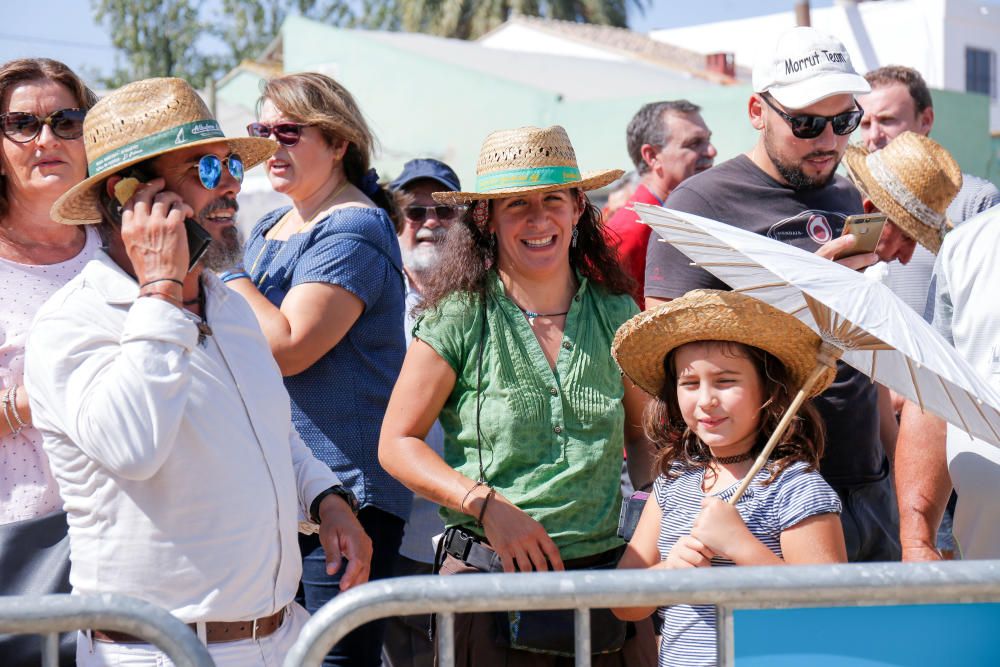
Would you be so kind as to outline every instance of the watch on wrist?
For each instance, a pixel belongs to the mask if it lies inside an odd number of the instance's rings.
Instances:
[[[328,495],[335,495],[340,497],[347,503],[354,515],[357,515],[360,508],[358,499],[351,490],[341,485],[335,485],[320,493],[312,502],[310,506],[310,518],[315,524],[320,524],[319,509],[321,503]]]

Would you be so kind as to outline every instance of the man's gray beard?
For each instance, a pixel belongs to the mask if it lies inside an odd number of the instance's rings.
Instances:
[[[839,160],[827,176],[809,177],[801,170],[801,162],[796,166],[783,161],[779,156],[772,143],[770,135],[764,130],[764,145],[766,153],[778,172],[791,188],[797,191],[823,188],[831,182],[835,176]]]
[[[427,245],[419,244],[416,248],[408,249],[401,248],[401,252],[404,266],[409,272],[417,274],[423,274],[433,269],[437,264],[441,256],[440,242],[432,245]]]
[[[233,226],[227,226],[221,230],[221,238],[213,238],[201,260],[202,267],[215,272],[225,271],[241,264],[243,260],[243,248],[237,228]]]

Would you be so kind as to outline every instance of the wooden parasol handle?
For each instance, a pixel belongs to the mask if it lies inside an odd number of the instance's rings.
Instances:
[[[816,383],[826,372],[830,367],[834,366],[841,353],[839,349],[829,344],[824,342],[818,355],[818,362],[804,384],[798,392],[779,422],[763,449],[731,498],[728,503],[735,506],[750,484],[755,476],[768,460],[770,455],[785,433],[790,423]]]

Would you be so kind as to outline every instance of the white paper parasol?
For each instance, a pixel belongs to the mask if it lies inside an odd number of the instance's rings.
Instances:
[[[825,343],[819,364],[828,364],[836,356],[873,379],[972,435],[1000,447],[1000,397],[938,333],[885,286],[843,266],[779,241],[697,215],[636,203],[635,209],[642,221],[649,225],[664,239],[735,290],[748,294],[797,317],[819,334]],[[758,468],[756,464],[736,495],[740,495]],[[765,450],[758,463],[763,464],[769,451]],[[790,419],[801,400],[785,416]]]

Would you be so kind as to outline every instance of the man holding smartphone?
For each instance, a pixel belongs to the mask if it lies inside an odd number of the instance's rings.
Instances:
[[[31,390],[32,409],[68,513],[71,559],[70,580],[76,594],[119,593],[138,597],[166,609],[190,626],[207,645],[217,666],[280,665],[307,615],[293,600],[302,573],[295,532],[300,516],[318,523],[329,572],[346,566],[343,589],[367,581],[372,545],[354,515],[357,503],[328,467],[316,460],[292,427],[290,403],[277,367],[249,306],[203,267],[226,262],[234,240],[235,200],[244,171],[272,155],[275,144],[265,139],[227,139],[196,92],[181,79],[153,79],[131,83],[103,98],[88,114],[83,128],[90,176],[54,204],[53,219],[68,224],[101,224],[107,249],[40,309],[27,344],[26,377]],[[80,634],[77,653],[78,665],[145,664],[166,660],[156,648],[122,632],[94,629]],[[194,217],[214,239],[203,259],[192,267],[185,221]],[[138,175],[156,177],[145,184],[133,179]]]
[[[832,259],[850,253],[857,240],[852,236],[840,237],[846,216],[864,213],[857,189],[834,173],[863,114],[855,96],[870,91],[868,83],[854,69],[843,43],[813,28],[799,27],[782,34],[753,69],[754,93],[748,102],[749,121],[760,134],[752,150],[682,182],[668,197],[666,207],[700,215],[759,233]],[[864,375],[841,363],[833,387],[815,400],[827,427],[826,449],[820,472],[840,496],[845,508],[842,518],[850,561],[898,560],[898,518],[880,426],[877,390]],[[653,234],[647,252],[645,295],[647,309],[697,288],[727,289],[725,285],[701,268],[692,266],[688,258]],[[879,259],[870,251],[838,260],[852,269],[863,269]],[[887,430],[884,440],[891,445],[896,434]]]

